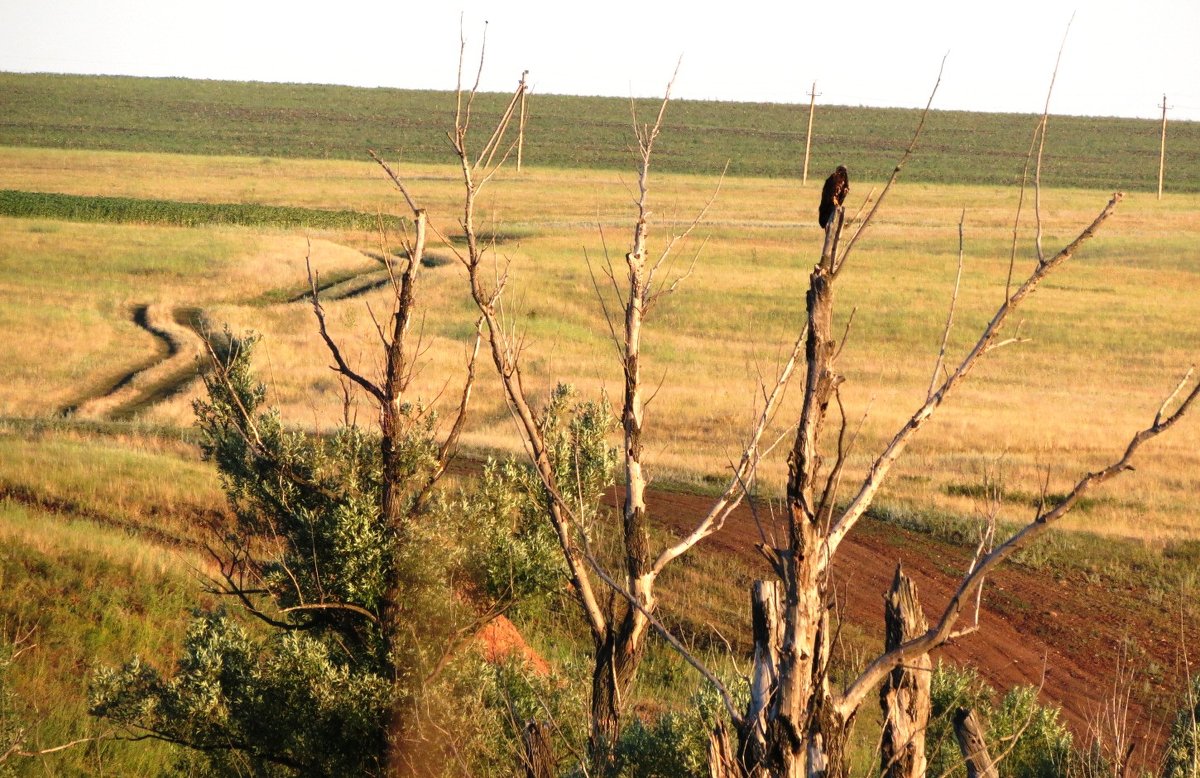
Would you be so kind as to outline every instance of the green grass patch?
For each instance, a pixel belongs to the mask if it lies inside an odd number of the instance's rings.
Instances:
[[[1049,508],[1064,501],[1068,495],[1064,493],[1051,493],[1041,494],[1030,491],[1006,488],[980,483],[949,483],[942,489],[947,495],[987,500],[995,498],[1033,508],[1045,507]],[[1112,505],[1118,501],[1111,497],[1095,497],[1083,496],[1076,501],[1073,510],[1087,513],[1104,504]]]
[[[6,596],[0,599],[0,623],[5,641],[31,630],[30,647],[7,671],[5,681],[15,696],[17,721],[28,729],[26,747],[50,748],[79,739],[105,735],[109,729],[87,715],[87,690],[91,673],[102,664],[118,664],[136,653],[169,667],[194,607],[199,603],[199,585],[189,572],[200,560],[147,543],[144,539],[85,520],[69,519],[0,499],[0,581]],[[90,775],[164,775],[176,758],[171,749],[161,744],[123,742],[107,737],[38,759],[20,759],[15,766],[21,774]]]
[[[0,190],[0,216],[24,218],[43,218],[82,222],[99,222],[197,227],[210,225],[261,226],[289,229],[318,229],[377,230],[382,217],[385,229],[398,230],[403,220],[390,216],[380,216],[345,210],[330,210],[237,203],[216,204],[97,196],[82,196],[54,193]]]
[[[445,132],[453,126],[455,98],[452,92],[148,78],[0,73],[6,116],[0,128],[0,145],[267,157],[364,159],[368,147],[410,162],[448,162]],[[661,171],[716,174],[728,163],[730,176],[801,177],[808,105],[677,100],[667,110],[665,130],[656,144],[655,168]],[[1152,120],[1055,116],[1043,165],[1043,183],[1052,186],[1154,191],[1158,180],[1159,124]],[[904,175],[909,182],[1009,184],[1019,179],[1037,116],[934,110],[926,125],[919,152]],[[526,164],[562,168],[629,169],[632,138],[629,99],[538,94],[531,97],[524,153]],[[813,132],[810,170],[826,171],[845,163],[858,180],[883,180],[910,141],[919,110],[819,105]],[[1167,188],[1172,191],[1200,191],[1200,122],[1175,122],[1168,130]],[[473,105],[473,126],[488,129],[508,104],[509,94],[480,94]],[[636,100],[637,115],[643,119],[655,113],[658,100]],[[1041,96],[1030,94],[1031,107]]]
[[[0,423],[0,497],[58,516],[82,518],[179,547],[199,544],[211,539],[210,525],[219,519],[226,502],[213,467],[201,461],[197,448],[180,440],[138,432],[134,426],[124,433],[98,434],[89,432],[86,424],[74,429],[67,423],[39,428]]]

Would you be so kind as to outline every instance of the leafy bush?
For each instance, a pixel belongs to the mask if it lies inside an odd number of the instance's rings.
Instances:
[[[635,717],[624,727],[616,747],[615,773],[623,778],[703,778],[710,774],[707,758],[707,750],[710,734],[724,714],[724,706],[719,692],[708,682],[702,683],[682,710],[665,711],[644,719]],[[744,677],[725,679],[737,709],[744,710],[749,698],[749,685]]]
[[[253,634],[222,611],[197,615],[184,644],[184,656],[167,676],[136,657],[120,668],[99,671],[93,681],[92,712],[132,731],[189,747],[205,772],[224,774],[368,775],[380,773],[388,735],[410,737],[392,727],[395,710],[410,710],[427,688],[458,628],[451,576],[462,555],[441,499],[420,496],[436,465],[435,416],[416,406],[399,409],[404,432],[395,439],[391,482],[406,503],[407,521],[394,525],[383,516],[383,462],[379,435],[348,425],[327,436],[314,436],[286,428],[275,410],[263,407],[267,391],[249,371],[253,337],[237,342],[225,367],[205,377],[209,399],[195,402],[203,456],[216,463],[237,524],[222,540],[215,586],[244,604],[264,628]]]
[[[1072,755],[1073,742],[1071,734],[1060,717],[1060,709],[1056,706],[1044,706],[1037,702],[1037,689],[1031,686],[1020,686],[1010,690],[991,713],[988,724],[993,745],[993,757],[1000,761],[1002,772],[1006,775],[1025,778],[1053,778],[1064,775]]]
[[[336,655],[323,642],[298,632],[276,633],[268,640],[256,640],[223,612],[200,615],[189,631],[182,656],[169,679],[137,657],[119,669],[103,669],[94,678],[91,703],[93,714],[161,739],[188,745],[200,753],[183,759],[201,763],[208,772],[236,775],[248,769],[254,775],[356,775],[377,773],[385,735],[383,724],[392,692],[389,681],[381,675],[362,671]]]
[[[501,463],[489,461],[480,480],[471,491],[464,494],[456,510],[472,528],[476,537],[469,550],[470,567],[490,598],[515,602],[518,608],[536,607],[546,596],[561,589],[566,570],[557,536],[546,518],[550,498],[537,472],[527,463],[510,458]],[[589,533],[604,492],[615,481],[616,451],[605,440],[614,427],[614,419],[605,404],[579,401],[572,386],[558,385],[539,418],[558,483],[572,488],[570,502],[582,531]]]
[[[931,716],[927,731],[928,774],[933,776],[946,775],[966,775],[962,757],[953,730],[953,716],[959,708],[974,709],[984,724],[989,750],[1003,775],[1015,778],[1054,778],[1065,774],[1072,755],[1072,736],[1061,719],[1059,707],[1040,705],[1035,687],[1022,686],[1012,689],[996,704],[990,686],[970,667],[961,668],[939,662],[931,677]]]
[[[1194,778],[1200,774],[1200,704],[1200,674],[1192,678],[1187,698],[1182,708],[1178,711],[1170,732],[1163,764],[1163,778]]]

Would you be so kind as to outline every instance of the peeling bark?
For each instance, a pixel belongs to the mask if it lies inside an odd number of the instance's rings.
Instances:
[[[953,722],[956,737],[965,760],[968,778],[998,778],[998,773],[989,754],[982,725],[973,709],[958,709]]]
[[[880,687],[880,703],[884,719],[881,743],[881,778],[924,778],[926,771],[925,734],[931,707],[930,692],[932,662],[928,654],[923,654],[896,668]],[[890,651],[924,633],[928,627],[917,594],[917,587],[902,571],[898,564],[892,587],[885,599],[885,650]]]

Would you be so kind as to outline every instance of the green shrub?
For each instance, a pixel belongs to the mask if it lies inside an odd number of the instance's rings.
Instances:
[[[295,775],[360,775],[378,772],[385,734],[383,724],[392,693],[388,679],[352,666],[319,640],[298,632],[277,633],[266,640],[255,639],[221,612],[200,615],[189,632],[182,657],[168,679],[137,657],[119,669],[102,669],[93,680],[91,712],[132,730],[153,732],[159,738],[188,745],[198,753],[185,755],[182,760],[216,774]]]
[[[547,517],[551,500],[537,471],[526,462],[510,458],[501,463],[489,462],[477,484],[463,495],[456,509],[475,536],[468,552],[470,567],[488,595],[495,600],[512,600],[518,608],[539,606],[549,594],[561,590],[566,570],[559,541]],[[569,498],[575,524],[590,537],[603,492],[614,483],[617,455],[606,439],[616,424],[605,403],[580,401],[572,387],[559,384],[540,413],[539,422],[558,485],[571,490]]]
[[[1200,775],[1200,705],[1200,674],[1191,679],[1187,700],[1177,713],[1170,732],[1163,764],[1163,778],[1195,778]]]
[[[1029,685],[1013,688],[996,704],[991,687],[970,667],[961,668],[939,662],[931,677],[931,716],[927,731],[926,748],[928,760],[928,776],[965,776],[962,756],[953,731],[953,716],[960,707],[974,709],[984,724],[989,750],[1002,775],[1014,778],[1054,778],[1066,774],[1072,754],[1072,736],[1060,718],[1060,709],[1054,706],[1043,706],[1037,700],[1037,690]]]

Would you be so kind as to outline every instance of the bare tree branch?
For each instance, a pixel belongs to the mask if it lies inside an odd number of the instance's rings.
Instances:
[[[803,331],[797,339],[789,357],[781,369],[772,390],[765,403],[726,489],[710,509],[708,513],[685,538],[663,550],[651,567],[655,575],[659,574],[670,562],[682,555],[702,540],[721,528],[727,518],[740,503],[746,493],[744,485],[751,478],[761,457],[759,442],[765,430],[774,417],[776,408],[786,389],[807,336],[807,331]]]
[[[1040,199],[1041,191],[1041,174],[1050,101],[1059,66],[1069,30],[1074,17],[1074,13],[1068,22],[1058,54],[1048,90],[1038,136],[1038,150],[1034,181],[1036,233],[1035,238],[1036,251],[1039,262],[1046,262],[1042,246],[1042,223]]]
[[[872,465],[858,492],[844,511],[829,535],[830,553],[834,552],[842,540],[866,510],[896,460],[914,434],[920,429],[942,403],[951,391],[970,371],[981,357],[987,353],[1010,314],[1022,301],[1033,293],[1044,278],[1072,257],[1081,245],[1092,237],[1103,223],[1109,218],[1123,197],[1123,193],[1115,193],[1102,211],[1076,238],[1056,255],[1039,264],[1020,288],[1000,306],[976,343],[957,368],[910,418]]]
[[[1187,413],[1200,394],[1200,381],[1191,389],[1173,412],[1164,415],[1168,402],[1180,393],[1193,373],[1190,369],[1184,379],[1160,408],[1151,425],[1133,435],[1121,457],[1102,469],[1085,475],[1067,495],[1051,508],[1039,512],[1033,520],[986,556],[963,578],[936,624],[927,633],[877,658],[847,688],[836,704],[841,712],[850,713],[858,708],[866,694],[878,684],[887,673],[910,657],[928,652],[941,645],[948,639],[959,616],[986,575],[1014,552],[1047,531],[1051,525],[1067,514],[1091,489],[1132,468],[1131,460],[1140,447],[1168,429]]]
[[[947,345],[953,322],[963,269],[964,249],[964,242],[963,237],[965,217],[965,208],[961,214],[958,229],[959,242],[958,265],[954,287],[951,297],[950,306],[937,359],[932,373],[929,387],[927,391],[927,399],[932,396],[944,359]]]
[[[336,365],[333,369],[356,384],[382,404],[386,403],[384,392],[380,387],[351,368],[343,357],[339,348],[328,332],[326,324],[324,309],[320,302],[317,280],[317,274],[312,270],[309,258],[306,254],[306,264],[310,285],[313,312],[318,322],[318,331]]]
[[[893,170],[889,179],[872,207],[842,251],[840,257],[835,256],[835,261],[833,265],[833,273],[835,277],[841,270],[858,241],[872,223],[876,214],[900,173],[915,149],[941,80],[947,55],[943,57],[935,83],[926,106],[922,114],[910,144]]]

